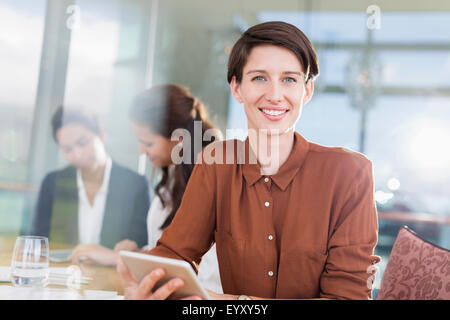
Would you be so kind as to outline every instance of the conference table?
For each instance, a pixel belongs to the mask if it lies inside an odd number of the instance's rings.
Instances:
[[[84,284],[80,286],[80,290],[81,294],[84,290],[97,291],[103,291],[116,292],[119,296],[123,295],[123,288],[120,280],[115,268],[91,264],[83,261],[79,266],[83,276],[91,278],[88,284]],[[0,237],[0,266],[8,266],[11,264],[11,260],[16,238],[6,237]],[[50,242],[49,244],[50,250],[69,249],[74,248],[63,244],[54,243]],[[56,263],[50,262],[50,267],[68,267],[72,265],[71,263]],[[48,288],[64,288],[63,286],[53,285],[48,285]],[[5,285],[11,286],[11,283],[0,283],[0,287]]]

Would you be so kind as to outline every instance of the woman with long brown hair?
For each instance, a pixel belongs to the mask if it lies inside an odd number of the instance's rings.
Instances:
[[[208,119],[205,106],[185,88],[174,84],[167,84],[153,87],[141,93],[135,98],[130,111],[130,115],[132,130],[139,143],[139,154],[145,154],[154,167],[161,169],[161,176],[155,188],[155,196],[152,201],[147,220],[148,244],[144,249],[150,249],[155,246],[163,230],[171,223],[180,204],[189,179],[193,170],[195,161],[198,152],[213,141],[203,141],[202,137],[207,131],[217,139],[221,139],[221,132],[214,127]],[[106,265],[115,265],[118,258],[118,250],[138,250],[137,244],[129,240],[124,240],[117,244],[113,250],[98,246],[90,246],[80,247],[72,253],[71,258],[76,264],[82,256],[94,262]],[[215,248],[214,245],[203,258],[198,275],[200,280],[205,287],[216,292],[222,292]],[[185,137],[190,139],[174,140],[170,139],[178,129],[186,133]],[[183,156],[184,161],[178,164],[174,155],[188,151]],[[201,146],[198,151],[194,139],[201,139]],[[194,135],[201,132],[201,136]],[[201,131],[197,129],[201,125]]]

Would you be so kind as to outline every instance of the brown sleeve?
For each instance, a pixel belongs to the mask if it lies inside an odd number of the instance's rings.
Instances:
[[[202,256],[210,249],[214,241],[215,219],[215,185],[212,165],[203,164],[196,164],[189,180],[180,206],[176,213],[174,218],[171,223],[163,232],[161,237],[158,241],[156,247],[148,251],[149,254],[178,259],[182,259],[191,264],[196,272],[201,261]]]
[[[338,217],[328,244],[328,256],[325,267],[320,280],[321,298],[342,299],[371,299],[371,278],[372,265],[379,262],[380,258],[373,255],[378,236],[378,226],[377,213],[373,195],[374,194],[372,165],[370,161],[359,170],[353,179],[348,180],[347,191],[342,192],[337,204],[335,213]]]

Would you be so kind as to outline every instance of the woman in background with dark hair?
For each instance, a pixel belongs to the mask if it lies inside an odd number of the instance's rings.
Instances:
[[[114,248],[116,243],[127,238],[135,241],[140,244],[147,244],[147,233],[144,226],[149,206],[148,183],[144,177],[131,170],[120,165],[110,158],[104,144],[106,135],[96,116],[80,109],[68,108],[60,106],[55,112],[52,118],[52,126],[53,136],[69,166],[47,174],[41,185],[37,206],[29,234],[49,237],[50,241],[73,245],[78,245],[77,249],[95,246]]]
[[[192,172],[197,154],[200,150],[195,150],[194,138],[202,138],[207,130],[217,139],[221,139],[221,132],[213,126],[208,119],[204,105],[186,89],[178,85],[170,84],[153,87],[143,92],[135,98],[130,113],[132,129],[139,143],[139,154],[145,154],[154,167],[161,169],[162,175],[155,189],[156,196],[152,200],[151,207],[147,218],[148,244],[144,249],[150,249],[156,246],[157,241],[160,237],[162,232],[172,221],[180,205],[187,184]],[[108,265],[115,265],[118,258],[118,250],[138,250],[138,246],[134,241],[126,240],[117,244],[114,251],[98,247],[94,250],[77,251],[72,254],[73,261],[78,262],[79,257],[84,256],[97,263]],[[202,259],[198,275],[199,279],[206,288],[220,293],[222,292],[215,247],[214,245]],[[174,164],[172,154],[177,146],[181,149],[190,151],[188,155],[191,161],[184,161],[180,164]],[[171,137],[177,129],[184,129],[190,137],[190,141],[172,141]],[[194,132],[195,121],[201,125],[201,137],[195,137]],[[212,142],[213,141],[202,141],[201,149]]]

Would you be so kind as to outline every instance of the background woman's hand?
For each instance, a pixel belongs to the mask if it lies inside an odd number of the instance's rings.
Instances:
[[[117,263],[117,271],[122,282],[124,290],[124,298],[130,300],[165,300],[173,293],[184,285],[183,279],[177,278],[172,279],[154,291],[153,289],[156,283],[164,277],[165,271],[160,268],[154,270],[143,278],[140,283],[136,279],[124,263],[120,256]],[[201,298],[197,296],[190,296],[183,299],[184,300],[200,300]]]
[[[114,250],[115,251],[117,252],[122,250],[127,251],[136,251],[138,250],[138,246],[137,243],[131,240],[127,239],[126,239],[119,242],[115,245]]]
[[[94,244],[81,244],[76,247],[72,252],[69,258],[74,264],[79,264],[82,260],[86,259],[91,262],[107,266],[115,266],[119,255],[118,253],[112,250],[102,246]]]

